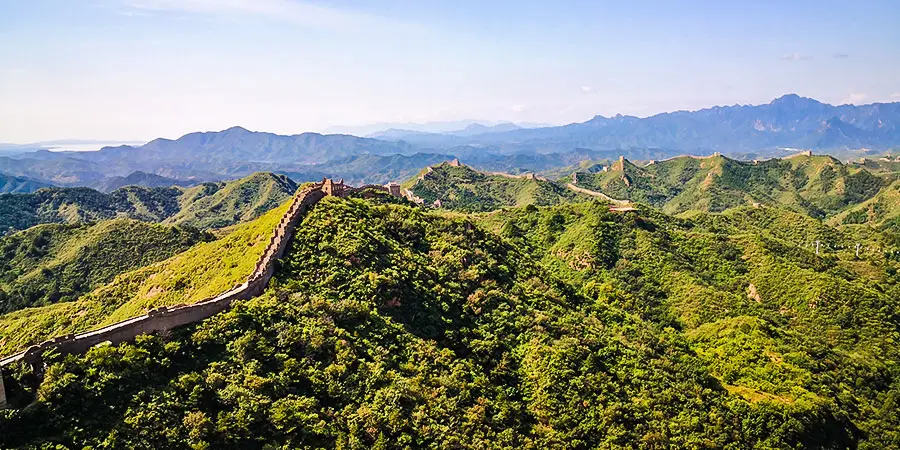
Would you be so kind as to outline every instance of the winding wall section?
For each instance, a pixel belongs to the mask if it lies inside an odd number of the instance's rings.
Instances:
[[[162,307],[151,310],[142,315],[92,331],[58,337],[33,346],[24,351],[0,360],[0,368],[20,360],[39,367],[44,352],[51,350],[64,354],[81,353],[102,342],[117,344],[134,339],[137,335],[163,331],[203,320],[229,308],[234,301],[252,298],[261,294],[267,286],[275,270],[275,263],[283,254],[297,226],[308,209],[326,196],[331,195],[342,197],[350,193],[364,189],[376,188],[390,192],[389,186],[367,186],[357,189],[326,179],[298,192],[293,198],[288,210],[281,219],[251,274],[245,282],[222,294],[193,304],[172,308]],[[0,408],[6,407],[6,394],[0,373]]]

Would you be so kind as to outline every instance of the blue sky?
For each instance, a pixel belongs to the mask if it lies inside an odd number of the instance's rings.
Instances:
[[[564,123],[619,113],[643,116],[679,109],[697,109],[717,104],[764,103],[790,91],[834,104],[900,101],[900,1],[745,1],[517,1],[341,0],[335,1],[257,0],[0,0],[0,142],[28,142],[63,138],[142,140],[239,125],[250,129],[286,133],[321,130],[337,125],[477,119]]]

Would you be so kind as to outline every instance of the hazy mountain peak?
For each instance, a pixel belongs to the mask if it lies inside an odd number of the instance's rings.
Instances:
[[[252,132],[243,127],[239,126],[234,126],[224,130],[224,132],[231,133],[250,133]]]
[[[794,93],[790,93],[777,98],[770,102],[771,105],[792,107],[795,108],[806,107],[814,105],[824,105],[824,104],[814,99],[800,96]]]

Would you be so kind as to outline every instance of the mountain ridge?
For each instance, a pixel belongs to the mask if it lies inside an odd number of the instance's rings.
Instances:
[[[125,186],[106,193],[88,188],[45,188],[29,194],[0,194],[0,230],[22,230],[41,223],[74,223],[91,222],[119,217],[125,217],[146,221],[178,225],[189,225],[205,228],[217,228],[232,225],[261,215],[292,195],[298,185],[287,176],[270,173],[257,173],[243,178],[226,182],[209,182],[190,187],[161,187]]]
[[[520,156],[533,157],[550,154],[624,155],[631,159],[661,159],[683,153],[706,154],[718,152],[746,160],[783,156],[790,149],[811,149],[832,154],[842,159],[895,152],[900,143],[900,103],[876,103],[864,105],[831,105],[791,94],[760,105],[718,106],[691,111],[665,112],[646,117],[597,115],[587,121],[559,126],[511,129],[515,124],[471,125],[461,130],[433,133],[400,134],[377,139],[337,134],[306,133],[287,135],[253,131],[238,126],[219,131],[188,133],[176,139],[159,138],[138,147],[127,146],[107,147],[95,152],[27,152],[0,157],[0,172],[63,186],[102,186],[108,177],[123,177],[139,171],[175,179],[208,180],[232,179],[260,171],[309,174],[311,181],[323,174],[332,176],[344,173],[336,167],[345,158],[376,156],[385,157],[431,154],[450,155],[481,165],[506,165]],[[391,168],[375,165],[364,182]],[[512,172],[531,170],[524,167],[506,167]]]
[[[615,197],[638,201],[661,208],[665,212],[674,214],[694,209],[718,212],[740,205],[775,204],[819,218],[836,213],[845,207],[863,202],[872,197],[889,184],[890,179],[871,173],[863,167],[846,165],[828,155],[814,155],[808,151],[788,157],[750,162],[734,160],[718,154],[704,157],[680,156],[639,166],[622,157],[614,163],[599,170],[589,168],[574,172],[562,180]]]
[[[0,441],[11,447],[58,441],[68,446],[161,447],[171,445],[213,448],[282,447],[335,447],[347,442],[366,448],[402,441],[433,448],[549,448],[575,442],[646,448],[690,447],[699,442],[712,447],[769,448],[890,447],[898,438],[897,393],[897,316],[891,312],[898,291],[896,261],[877,251],[854,257],[852,251],[825,246],[820,256],[804,245],[814,240],[848,244],[856,239],[806,216],[771,208],[739,208],[727,214],[700,214],[690,221],[647,209],[613,213],[600,202],[510,208],[491,214],[466,215],[424,211],[410,206],[326,197],[303,218],[303,239],[293,239],[267,291],[203,322],[114,346],[96,346],[84,355],[46,356],[49,368],[41,381],[22,367],[8,374],[15,409],[0,416]],[[16,313],[0,320],[17,340],[34,321]],[[213,248],[232,257],[245,246],[210,243],[190,252],[197,263]],[[179,303],[177,283],[145,277],[149,284],[166,282],[173,291],[165,303]],[[118,301],[118,290],[106,289],[109,300]],[[271,213],[268,230],[278,220]]]

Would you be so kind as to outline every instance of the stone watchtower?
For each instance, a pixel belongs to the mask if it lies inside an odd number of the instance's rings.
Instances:
[[[389,183],[385,185],[385,187],[390,194],[395,197],[401,197],[401,188],[399,184],[395,182],[389,182]]]
[[[337,182],[332,181],[334,180],[328,178],[324,178],[322,184],[322,192],[329,196],[344,197],[347,187],[344,183],[343,178]]]

